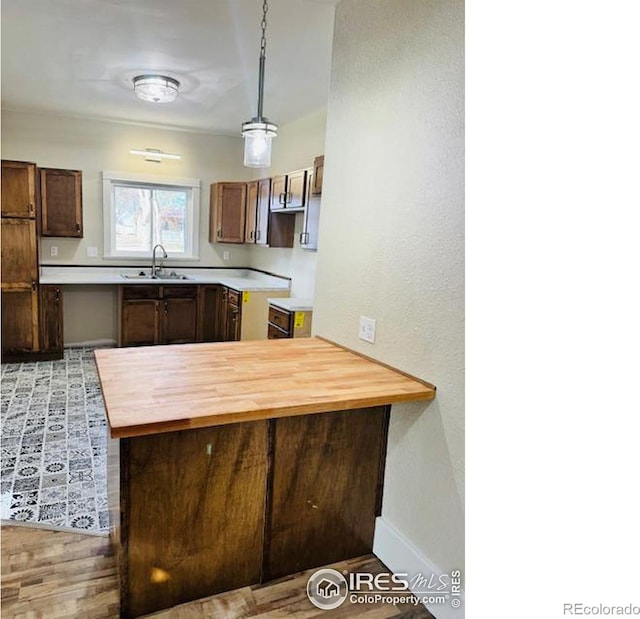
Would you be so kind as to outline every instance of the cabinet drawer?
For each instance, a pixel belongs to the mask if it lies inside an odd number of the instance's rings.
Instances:
[[[268,318],[269,322],[273,324],[287,332],[290,332],[291,315],[289,312],[279,309],[273,306],[269,306],[269,316]]]
[[[284,339],[292,337],[288,332],[283,330],[271,323],[268,323],[268,339]]]
[[[176,285],[172,286],[162,286],[162,298],[174,298],[178,299],[183,298],[196,298],[197,294],[197,286],[185,285]]]
[[[123,299],[155,299],[159,298],[159,287],[152,285],[137,285],[133,286],[123,286],[122,289]]]
[[[240,293],[237,291],[228,288],[227,299],[228,304],[232,305],[239,306],[240,302]]]

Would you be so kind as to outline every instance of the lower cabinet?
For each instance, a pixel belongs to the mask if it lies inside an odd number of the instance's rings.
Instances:
[[[55,358],[62,358],[63,354],[63,297],[61,287],[52,285],[40,285],[40,314],[41,336],[41,350]]]
[[[39,336],[38,305],[38,294],[37,285],[25,289],[21,288],[3,288],[1,295],[2,333],[2,346],[3,360],[7,360],[4,356],[17,354],[34,353],[40,351]]]
[[[197,286],[120,286],[120,312],[118,346],[126,346],[187,343],[197,342]]]
[[[290,311],[270,304],[268,318],[268,339],[277,339],[301,337],[309,337],[311,334],[311,329],[312,311]]]

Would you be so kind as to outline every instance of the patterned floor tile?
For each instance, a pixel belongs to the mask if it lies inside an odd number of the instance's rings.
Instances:
[[[1,369],[0,400],[2,420],[1,467],[2,518],[20,521],[37,521],[52,526],[68,527],[89,531],[107,531],[109,526],[106,489],[107,422],[92,348],[66,348],[63,360],[32,363],[2,364]]]

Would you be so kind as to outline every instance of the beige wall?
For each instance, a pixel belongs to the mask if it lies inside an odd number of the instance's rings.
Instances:
[[[111,122],[3,111],[2,116],[2,158],[32,161],[42,167],[81,169],[83,174],[83,205],[84,239],[42,239],[40,263],[93,265],[106,264],[133,264],[130,260],[121,261],[103,260],[102,170],[109,170],[169,177],[201,179],[199,253],[199,262],[178,262],[178,266],[249,266],[248,250],[243,246],[212,244],[208,243],[209,184],[221,180],[243,180],[251,177],[250,172],[242,164],[242,139],[238,137],[194,133]],[[144,158],[128,154],[131,148],[154,148],[183,155],[180,161],[165,160],[160,164],[146,162]],[[88,258],[86,249],[90,246],[98,247],[99,258]],[[50,245],[58,246],[58,258],[50,257]],[[223,250],[229,250],[231,255],[228,261],[223,260]]]
[[[273,141],[272,165],[267,174],[272,176],[311,166],[315,157],[324,153],[324,144],[326,120],[326,110],[322,109],[299,120],[279,128],[279,136]],[[299,243],[299,235],[302,230],[303,214],[295,214],[295,235],[293,248],[273,248],[255,247],[250,249],[250,265],[256,268],[291,277],[292,281],[291,295],[298,297],[313,297],[315,284],[316,252],[302,249]]]
[[[325,165],[313,331],[432,382],[438,387],[437,399],[432,403],[393,406],[382,517],[443,571],[464,567],[463,521],[464,289],[463,119],[464,41],[462,0],[344,0],[337,6],[327,122]],[[376,343],[372,345],[357,339],[360,315],[377,319]]]

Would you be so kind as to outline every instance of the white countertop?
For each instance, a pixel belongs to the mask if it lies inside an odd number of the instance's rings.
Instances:
[[[165,267],[165,273],[175,271],[180,274],[185,275],[188,279],[167,280],[146,278],[142,279],[126,279],[124,275],[135,275],[142,271],[149,273],[150,269],[146,267],[92,267],[40,266],[40,284],[47,285],[129,285],[148,284],[159,285],[220,284],[241,291],[278,291],[290,289],[290,280],[247,269],[200,269],[173,267]]]
[[[288,298],[268,298],[268,303],[275,306],[292,312],[299,311],[313,311],[313,299],[307,298],[300,298],[290,297]]]

